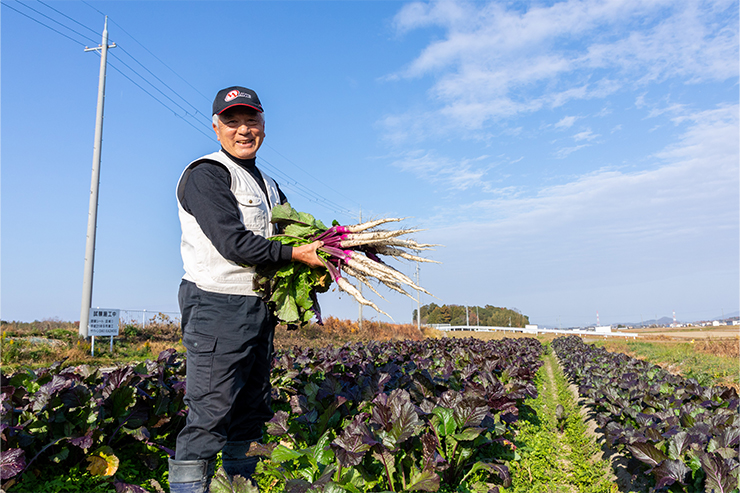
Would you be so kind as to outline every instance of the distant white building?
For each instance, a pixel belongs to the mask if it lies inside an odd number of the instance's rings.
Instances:
[[[600,333],[611,333],[612,331],[612,329],[610,325],[606,325],[608,326],[596,326],[594,329],[595,332]]]

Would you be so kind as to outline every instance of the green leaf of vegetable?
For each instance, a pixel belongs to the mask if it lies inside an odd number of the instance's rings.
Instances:
[[[288,448],[281,444],[272,451],[271,460],[276,462],[281,463],[292,460],[302,457],[305,453],[300,451],[296,451]]]
[[[453,410],[439,406],[432,410],[432,413],[436,415],[437,419],[432,418],[438,434],[441,436],[445,436],[455,433],[456,425],[454,418],[454,414]]]

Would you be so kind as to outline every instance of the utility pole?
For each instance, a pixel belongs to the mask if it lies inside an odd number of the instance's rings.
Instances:
[[[103,113],[105,93],[105,82],[107,62],[107,50],[116,46],[114,42],[110,47],[108,43],[107,16],[106,15],[101,45],[94,48],[85,48],[85,51],[100,51],[101,58],[99,78],[93,160],[87,231],[81,312],[79,328],[79,334],[82,338],[88,336],[89,317],[92,297],[95,246],[100,169],[102,140]]]
[[[360,333],[361,332],[363,327],[363,304],[358,302],[359,312],[358,325]],[[359,219],[359,223],[362,223],[362,213],[361,208],[360,206]],[[362,283],[358,283],[358,288],[360,292],[361,294],[362,292]]]
[[[417,289],[417,330],[420,331],[420,316],[421,318],[420,311],[420,293]],[[419,280],[419,264],[417,261],[416,266],[416,283],[418,287],[420,285]]]

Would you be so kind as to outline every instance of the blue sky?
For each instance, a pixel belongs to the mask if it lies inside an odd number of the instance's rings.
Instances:
[[[421,303],[503,306],[520,310],[534,323],[567,326],[606,324],[669,316],[692,322],[738,311],[740,303],[738,68],[738,1],[569,0],[534,2],[261,1],[257,2],[2,2],[0,89],[1,131],[1,312],[2,320],[79,320],[100,56],[83,49],[99,45],[105,15],[109,16],[110,49],[106,91],[93,306],[177,313],[176,292],[182,273],[174,186],[183,168],[195,158],[217,149],[208,114],[216,91],[236,83],[256,90],[265,108],[267,136],[257,162],[278,181],[294,207],[328,222],[392,216],[407,217],[405,224],[424,228],[417,240],[445,245],[427,254],[442,264],[422,264],[419,282],[439,299],[423,296]],[[320,297],[325,315],[356,319],[358,306],[347,296],[333,292]],[[391,292],[377,303],[398,322],[410,322],[415,302]],[[366,308],[364,317],[388,320]],[[415,265],[396,265],[412,275]]]

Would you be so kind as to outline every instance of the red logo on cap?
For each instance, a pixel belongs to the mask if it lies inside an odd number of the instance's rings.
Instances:
[[[232,90],[225,96],[224,101],[228,102],[231,101],[239,96],[239,91],[237,90]]]

